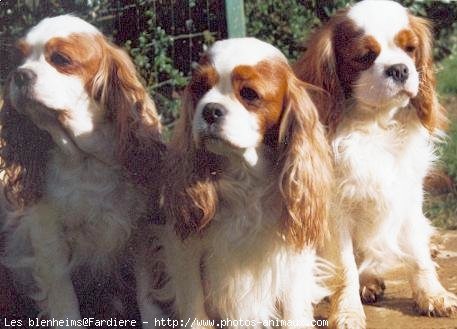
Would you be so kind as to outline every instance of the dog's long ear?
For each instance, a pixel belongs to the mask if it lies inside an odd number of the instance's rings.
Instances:
[[[317,87],[318,90],[309,89],[311,96],[319,112],[321,122],[328,126],[330,130],[334,130],[341,118],[344,104],[345,96],[338,77],[334,41],[334,30],[342,13],[340,13],[329,22],[315,32],[306,44],[306,51],[297,61],[293,66],[296,75],[302,80]]]
[[[329,146],[326,140],[323,126],[319,121],[317,111],[306,90],[306,84],[298,80],[291,72],[288,84],[288,94],[285,104],[285,108],[279,131],[279,154],[278,163],[281,169],[279,179],[279,188],[283,200],[282,219],[284,236],[299,249],[306,245],[312,245],[320,243],[326,230],[327,204],[329,196],[331,180],[331,164]]]
[[[418,37],[419,43],[414,55],[417,69],[418,69],[420,80],[418,95],[411,101],[417,111],[418,116],[425,127],[431,132],[438,130],[444,130],[447,125],[446,112],[443,106],[439,103],[436,91],[436,84],[433,64],[432,43],[432,31],[430,22],[422,18],[411,15],[409,16],[411,28]]]
[[[165,147],[161,139],[161,124],[154,104],[140,80],[133,64],[126,52],[119,48],[103,40],[103,60],[99,71],[94,81],[93,92],[115,124],[117,140],[117,155],[120,162],[126,169],[133,181],[143,187],[150,189],[158,186],[157,180],[159,179],[161,162]]]
[[[0,114],[0,166],[3,173],[2,182],[4,186],[5,197],[14,208],[22,208],[34,203],[42,196],[48,159],[49,151],[53,144],[51,136],[34,125],[31,120],[24,115],[18,112],[13,106],[9,98],[9,89],[10,79],[6,81],[3,99],[3,103]]]
[[[164,176],[166,180],[164,187],[164,208],[170,220],[174,221],[177,234],[183,239],[193,233],[201,232],[215,215],[218,198],[215,185],[219,171],[220,159],[216,156],[196,147],[192,133],[192,124],[195,108],[195,101],[192,97],[191,84],[185,91],[183,97],[183,104],[180,118],[174,131],[173,139],[170,144],[169,155],[164,166],[166,170]]]

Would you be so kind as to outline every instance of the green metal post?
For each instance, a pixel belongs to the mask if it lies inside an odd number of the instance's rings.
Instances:
[[[246,31],[244,11],[244,0],[225,0],[225,7],[227,28],[228,36],[229,38],[244,37],[246,36]]]

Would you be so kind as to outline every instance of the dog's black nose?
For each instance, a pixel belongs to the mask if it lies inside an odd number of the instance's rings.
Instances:
[[[37,76],[36,75],[32,70],[23,68],[21,69],[17,69],[14,73],[14,74],[13,78],[16,85],[16,86],[21,87],[26,86],[31,84],[35,81]]]
[[[209,124],[217,123],[221,121],[226,113],[227,111],[221,104],[215,103],[209,103],[204,106],[202,113],[202,116],[205,121]]]
[[[393,80],[397,82],[404,83],[407,79],[409,75],[409,71],[407,66],[404,64],[396,64],[391,66],[386,69],[385,73],[388,77],[392,77]]]

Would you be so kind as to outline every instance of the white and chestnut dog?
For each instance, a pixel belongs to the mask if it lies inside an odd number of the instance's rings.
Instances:
[[[295,77],[283,54],[273,46],[253,38],[241,38],[216,42],[203,57],[185,92],[183,110],[171,144],[163,198],[168,228],[163,248],[170,278],[168,284],[175,293],[175,310],[179,318],[206,320],[223,319],[260,321],[274,319],[296,320],[298,324],[310,326],[313,318],[312,301],[317,300],[324,290],[316,277],[320,267],[316,265],[315,246],[322,238],[326,230],[327,197],[330,183],[330,153],[317,112],[306,91],[306,85]],[[193,327],[205,327],[207,323],[194,323]],[[260,327],[262,323],[248,324],[237,325]],[[230,328],[238,324],[224,323]]]
[[[128,251],[140,219],[148,213],[147,201],[154,192],[163,147],[160,138],[160,122],[153,103],[137,77],[134,66],[126,53],[107,41],[96,28],[80,19],[72,16],[60,16],[45,19],[32,29],[19,43],[25,62],[12,73],[6,87],[5,102],[1,112],[1,164],[4,175],[5,193],[10,209],[5,229],[6,240],[3,261],[15,274],[16,278],[46,316],[57,319],[80,319],[79,305],[72,282],[72,273],[81,268],[88,269],[92,276],[110,273],[118,263],[131,256]]]
[[[423,197],[423,181],[436,158],[434,144],[441,135],[446,122],[444,111],[437,99],[432,59],[431,29],[427,20],[411,15],[407,9],[392,1],[363,1],[337,14],[311,37],[306,52],[294,67],[297,75],[305,81],[324,89],[325,93],[315,93],[313,98],[320,112],[321,120],[328,126],[335,164],[337,191],[330,230],[334,231],[333,239],[326,248],[341,241],[339,256],[345,271],[342,276],[344,287],[337,296],[332,321],[339,327],[358,328],[364,324],[363,310],[358,295],[359,291],[364,302],[375,302],[385,287],[379,275],[401,262],[407,265],[414,300],[421,315],[449,316],[457,313],[457,298],[440,284],[430,253],[429,244],[433,229],[422,211]]]

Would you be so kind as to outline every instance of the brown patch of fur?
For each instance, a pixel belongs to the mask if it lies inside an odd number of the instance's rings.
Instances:
[[[195,105],[202,96],[212,87],[219,81],[219,77],[217,72],[213,65],[212,66],[208,60],[200,60],[205,64],[200,64],[196,71],[193,73],[192,78],[189,84],[190,95],[194,104]]]
[[[16,47],[19,51],[21,55],[21,56],[26,57],[31,54],[31,48],[29,44],[23,39],[21,39],[16,43]]]
[[[57,70],[62,73],[79,76],[86,85],[91,81],[96,74],[101,64],[103,54],[102,51],[102,47],[105,42],[103,38],[96,36],[82,34],[73,34],[64,38],[51,38],[45,45],[44,54],[47,61]],[[59,65],[52,62],[52,55],[57,53],[63,55],[71,60],[71,63],[67,65]]]
[[[352,92],[352,87],[362,71],[366,70],[371,66],[381,50],[379,43],[371,36],[365,35],[362,29],[356,27],[352,21],[345,20],[335,26],[333,38],[333,42],[335,51],[336,67],[337,75],[343,89],[345,97],[350,97]]]
[[[278,125],[283,107],[283,102],[287,87],[286,64],[278,61],[268,60],[264,60],[253,66],[244,65],[240,65],[234,68],[232,74],[232,84],[235,96],[245,107],[249,111],[256,113],[258,120],[261,134],[265,135],[268,130]],[[243,88],[249,88],[255,91],[260,98],[253,101],[249,101],[243,98],[240,93]]]
[[[425,191],[435,194],[439,194],[448,193],[455,189],[456,185],[453,179],[445,172],[441,169],[437,168],[432,168],[427,175],[424,180],[424,187]]]
[[[399,32],[395,37],[394,41],[397,46],[401,48],[406,52],[414,59],[416,59],[416,52],[417,48],[419,45],[419,39],[418,37],[412,30],[408,29],[404,29]]]

